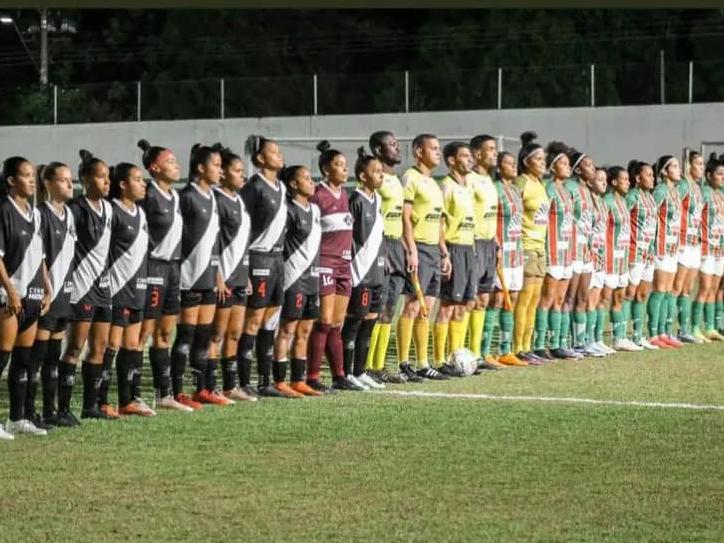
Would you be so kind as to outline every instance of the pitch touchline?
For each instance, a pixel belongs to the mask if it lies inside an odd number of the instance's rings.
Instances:
[[[678,409],[724,411],[724,405],[715,405],[680,403],[671,403],[636,401],[600,400],[596,399],[567,397],[523,396],[496,395],[477,393],[456,393],[389,390],[385,391],[376,391],[376,393],[390,395],[429,398],[446,398],[461,399],[530,402],[540,402],[602,405]]]

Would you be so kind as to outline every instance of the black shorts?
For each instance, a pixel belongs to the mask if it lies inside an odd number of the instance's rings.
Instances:
[[[252,293],[248,296],[247,307],[254,309],[281,306],[284,301],[284,292],[283,288],[284,276],[284,262],[282,253],[265,254],[250,253],[249,262],[249,275],[252,287]]]
[[[348,307],[348,315],[357,318],[363,318],[369,313],[380,313],[384,305],[384,296],[385,288],[383,284],[366,286],[362,285],[353,288]]]
[[[97,306],[87,303],[79,303],[77,304],[71,304],[71,311],[72,313],[70,319],[73,322],[87,322],[108,323],[112,322],[112,310],[110,306]]]
[[[246,305],[247,299],[247,292],[246,287],[233,287],[231,291],[230,295],[225,298],[223,302],[217,302],[217,308],[223,309],[227,308],[231,308],[233,306],[242,306]]]
[[[449,255],[452,268],[452,272],[450,278],[442,282],[440,298],[444,300],[456,303],[460,303],[470,301],[475,299],[477,292],[477,283],[478,275],[476,265],[474,249],[472,245],[468,246],[464,245],[448,244]]]
[[[21,311],[18,317],[18,331],[22,332],[28,329],[40,319],[41,301],[37,300],[31,300],[24,298],[21,302]],[[0,305],[1,308],[5,308],[7,305],[5,302]]]
[[[112,309],[112,326],[120,326],[124,327],[131,324],[135,324],[141,322],[143,319],[143,310],[114,306]]]
[[[149,259],[148,265],[147,289],[144,315],[145,319],[156,319],[163,315],[177,315],[180,311],[180,265],[178,261],[171,262]]]
[[[68,323],[68,317],[58,317],[49,312],[39,318],[38,323],[38,329],[50,331],[51,334],[65,331]]]
[[[406,264],[403,243],[398,239],[386,238],[387,250],[387,259],[389,275],[384,286],[383,295],[384,304],[396,306],[405,284],[406,274]]]
[[[218,298],[217,293],[212,289],[206,289],[202,290],[180,290],[180,306],[183,308],[188,308],[203,305],[216,305]]]
[[[440,251],[438,245],[433,245],[418,243],[416,244],[418,255],[418,277],[422,291],[425,296],[434,297],[438,297],[440,292],[441,278],[441,266]],[[409,278],[410,277],[406,277],[403,293],[408,295],[415,296],[415,291]]]
[[[497,244],[495,240],[475,240],[475,252],[477,279],[478,283],[477,288],[477,293],[493,293],[496,274],[496,268]]]
[[[310,295],[289,290],[285,294],[284,300],[281,312],[281,318],[288,321],[307,320],[315,320],[319,318],[320,312],[320,303],[318,294]]]

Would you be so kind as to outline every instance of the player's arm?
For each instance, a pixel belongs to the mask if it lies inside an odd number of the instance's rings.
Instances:
[[[452,272],[452,267],[447,246],[445,241],[446,225],[445,215],[443,214],[440,219],[440,229],[439,246],[441,258],[441,270],[443,275],[449,277]]]
[[[407,263],[408,272],[415,273],[418,267],[418,256],[413,233],[413,226],[412,222],[413,206],[412,202],[405,201],[403,205],[403,214],[402,218],[403,224],[403,241],[405,248],[405,252]]]

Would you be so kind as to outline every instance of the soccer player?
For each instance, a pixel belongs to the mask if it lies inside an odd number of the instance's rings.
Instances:
[[[548,225],[546,237],[546,273],[543,284],[542,293],[535,318],[535,337],[534,354],[544,360],[567,359],[575,360],[582,357],[575,352],[562,346],[561,337],[568,334],[569,327],[564,324],[561,312],[568,284],[572,274],[572,245],[575,241],[573,234],[574,225],[573,198],[565,186],[566,180],[570,177],[571,171],[568,156],[568,148],[563,142],[549,142],[546,148],[546,165],[551,177],[545,188],[549,203],[548,212]],[[550,329],[549,352],[545,347],[547,335]],[[534,360],[528,362],[535,364],[540,362]]]
[[[66,349],[59,366],[58,403],[59,415],[70,421],[75,419],[70,407],[77,362],[88,339],[89,345],[88,354],[82,364],[83,386],[83,406],[80,418],[97,419],[108,419],[107,415],[97,407],[98,394],[103,374],[103,358],[107,344],[112,316],[108,269],[108,259],[113,211],[112,206],[106,199],[110,188],[109,169],[105,162],[95,157],[88,150],[80,150],[79,178],[84,188],[84,194],[71,201],[69,206],[73,214],[76,231],[75,253],[72,273],[71,314]]]
[[[223,302],[226,297],[226,289],[218,265],[219,258],[218,247],[219,220],[218,208],[212,187],[219,183],[222,171],[220,151],[218,147],[205,146],[197,143],[191,148],[188,183],[179,193],[179,206],[183,222],[180,270],[180,298],[181,312],[175,340],[171,351],[172,387],[176,401],[193,409],[201,409],[204,403],[226,405],[233,402],[215,391],[210,393],[206,388],[209,347],[213,332],[213,323],[217,301]],[[196,392],[190,397],[183,392],[183,378],[186,366],[190,360]]]
[[[360,146],[355,167],[355,176],[359,185],[351,195],[349,201],[350,213],[353,219],[353,236],[351,269],[352,275],[352,291],[349,306],[342,333],[344,345],[344,369],[348,380],[366,390],[384,388],[384,384],[376,380],[365,372],[365,364],[373,328],[384,303],[385,284],[388,280],[385,270],[386,260],[384,238],[384,222],[381,212],[381,197],[375,192],[382,186],[383,180],[382,164],[375,156],[366,154],[364,148]]]
[[[397,335],[398,360],[401,373],[405,374],[409,380],[415,380],[415,376],[437,380],[446,380],[450,378],[430,367],[428,360],[429,320],[433,305],[440,292],[441,274],[449,275],[451,271],[450,258],[446,251],[444,238],[443,199],[442,191],[432,176],[432,171],[440,164],[440,148],[438,139],[432,134],[420,134],[413,139],[412,148],[416,165],[408,169],[403,176],[404,195],[403,218],[403,234],[405,242],[408,277],[404,288],[405,300],[401,316],[398,320]],[[408,360],[414,330],[418,370],[414,369]],[[418,299],[416,289],[424,296],[424,309]]]
[[[713,155],[709,159],[705,168],[705,182],[702,186],[703,209],[702,213],[701,234],[702,263],[699,278],[699,287],[696,299],[693,306],[693,315],[694,335],[705,342],[716,340],[720,341],[724,338],[716,328],[715,319],[715,309],[716,297],[724,272],[724,193],[720,190],[724,184],[724,164]]]
[[[256,401],[257,397],[246,392],[236,384],[238,371],[237,362],[238,345],[243,326],[246,300],[249,283],[249,262],[248,251],[251,226],[251,219],[239,192],[244,184],[244,168],[242,158],[226,147],[220,150],[222,169],[221,184],[213,187],[219,214],[219,268],[226,290],[224,300],[217,302],[214,320],[214,329],[209,350],[209,362],[206,375],[206,389],[210,395],[216,390],[216,369],[220,359],[222,371],[222,385],[223,395],[231,400]]]
[[[677,259],[680,239],[679,238],[681,222],[681,199],[676,185],[680,179],[681,173],[679,161],[674,156],[664,155],[657,160],[655,171],[657,183],[653,193],[657,206],[657,227],[655,243],[656,250],[653,289],[648,304],[650,343],[661,348],[678,348],[684,345],[672,336],[673,314],[676,309],[676,298],[671,294],[677,269]]]
[[[483,358],[485,363],[495,368],[502,367],[490,353],[494,328],[498,318],[499,310],[490,294],[494,292],[498,247],[496,240],[496,233],[498,210],[498,193],[491,177],[495,171],[497,163],[497,146],[495,138],[485,134],[473,137],[470,142],[474,165],[473,170],[467,176],[467,181],[471,186],[473,193],[475,227],[474,232],[477,281],[478,281],[475,306],[469,314],[470,348],[478,356]]]
[[[678,266],[671,295],[677,299],[679,322],[678,340],[683,343],[702,343],[704,341],[692,335],[691,330],[691,319],[692,301],[690,296],[701,266],[701,248],[700,231],[702,218],[703,202],[701,184],[705,168],[703,157],[696,151],[690,151],[688,155],[688,175],[682,176],[678,183],[678,189],[682,207],[679,238]]]
[[[462,142],[450,142],[443,148],[443,159],[450,172],[441,182],[443,197],[443,236],[440,242],[441,251],[448,253],[451,266],[448,273],[443,274],[440,295],[440,305],[434,326],[433,349],[436,370],[447,376],[460,376],[452,366],[447,364],[446,344],[449,338],[450,354],[463,347],[466,329],[464,319],[465,311],[473,309],[478,289],[478,268],[476,260],[474,240],[475,216],[473,186],[466,179],[471,170],[472,162],[472,154],[469,146]]]
[[[38,361],[33,359],[32,353],[39,315],[48,311],[51,295],[51,287],[43,257],[43,244],[40,212],[29,202],[35,193],[36,175],[34,167],[26,158],[14,156],[3,162],[1,191],[5,195],[0,204],[0,304],[4,306],[0,314],[0,374],[8,363],[9,358],[8,382],[10,411],[5,427],[0,426],[0,439],[13,440],[15,434],[47,435],[47,431],[26,418],[27,387],[29,379],[37,381],[39,369]]]
[[[368,373],[381,382],[402,383],[408,380],[407,376],[397,371],[390,373],[386,372],[385,365],[391,330],[391,323],[395,315],[405,282],[406,272],[405,256],[406,250],[403,234],[403,225],[402,218],[404,199],[402,183],[395,172],[395,168],[401,161],[398,141],[393,134],[387,131],[378,131],[370,136],[369,144],[372,155],[382,162],[383,174],[383,182],[377,193],[381,200],[381,211],[384,221],[384,231],[387,259],[388,275],[383,295],[385,303],[372,333],[367,361]],[[418,381],[422,379],[416,376],[412,379]]]
[[[281,321],[274,345],[274,360],[278,362],[278,368],[286,364],[291,350],[290,387],[295,393],[307,396],[319,396],[332,390],[317,381],[315,390],[304,381],[308,360],[309,339],[314,322],[319,316],[319,254],[322,232],[319,207],[309,200],[314,196],[315,186],[309,169],[299,164],[282,169],[280,176],[286,187],[289,200],[287,207],[287,231],[284,242],[284,300],[281,311]],[[277,386],[284,382],[284,377],[279,373]]]
[[[61,353],[61,346],[70,312],[71,270],[75,246],[75,227],[72,213],[66,203],[73,197],[73,183],[71,169],[61,162],[52,162],[45,166],[39,168],[39,177],[43,186],[36,194],[37,207],[40,212],[43,246],[51,289],[51,304],[48,312],[40,316],[32,353],[33,359],[40,368],[40,377],[42,385],[42,416],[35,413],[35,395],[37,388],[37,380],[29,379],[26,407],[26,418],[32,421],[37,427],[47,429],[52,426],[73,426],[76,422],[59,415],[56,409],[56,398],[58,383],[58,365]]]
[[[176,410],[189,412],[193,410],[190,406],[177,402],[172,392],[170,351],[171,337],[176,325],[180,311],[180,267],[183,226],[178,193],[172,186],[180,179],[180,166],[173,152],[166,147],[154,146],[142,138],[137,145],[143,151],[142,164],[151,176],[147,186],[145,199],[138,204],[145,210],[149,233],[146,298],[139,347],[144,348],[150,336],[153,342],[149,350],[149,360],[151,365],[157,408]]]
[[[630,216],[631,235],[629,250],[629,283],[624,304],[629,306],[633,330],[633,342],[646,349],[657,350],[656,346],[651,344],[643,335],[644,316],[654,274],[654,243],[657,219],[657,207],[653,195],[654,179],[653,168],[647,163],[632,159],[628,166],[629,179],[632,186],[626,197]]]
[[[642,351],[643,347],[635,344],[627,339],[627,315],[624,309],[624,302],[628,278],[629,251],[631,234],[629,211],[626,202],[626,195],[629,189],[629,178],[628,171],[620,166],[614,166],[608,169],[607,176],[609,190],[604,198],[608,211],[606,222],[607,228],[605,253],[606,265],[606,275],[601,303],[610,308],[613,331],[613,349],[617,351],[624,351],[633,352]]]
[[[117,353],[116,364],[118,387],[118,415],[108,404],[108,385],[111,377],[105,379],[99,392],[98,403],[109,418],[120,415],[156,416],[154,411],[141,399],[140,386],[143,358],[143,350],[140,345],[140,334],[143,309],[146,297],[146,278],[147,274],[146,257],[148,246],[148,228],[144,211],[137,203],[145,197],[146,187],[141,170],[131,163],[121,163],[110,169],[110,195],[113,207],[109,256],[110,291],[112,298],[112,322],[104,364],[104,371],[110,372],[113,359],[108,360],[108,352]]]

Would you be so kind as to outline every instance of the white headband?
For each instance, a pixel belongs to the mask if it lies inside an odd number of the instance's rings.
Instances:
[[[573,164],[571,168],[573,171],[587,155],[584,153],[583,152]]]
[[[564,156],[565,156],[565,153],[559,153],[559,154],[555,156],[555,157],[551,162],[549,167],[549,171],[557,161]]]

